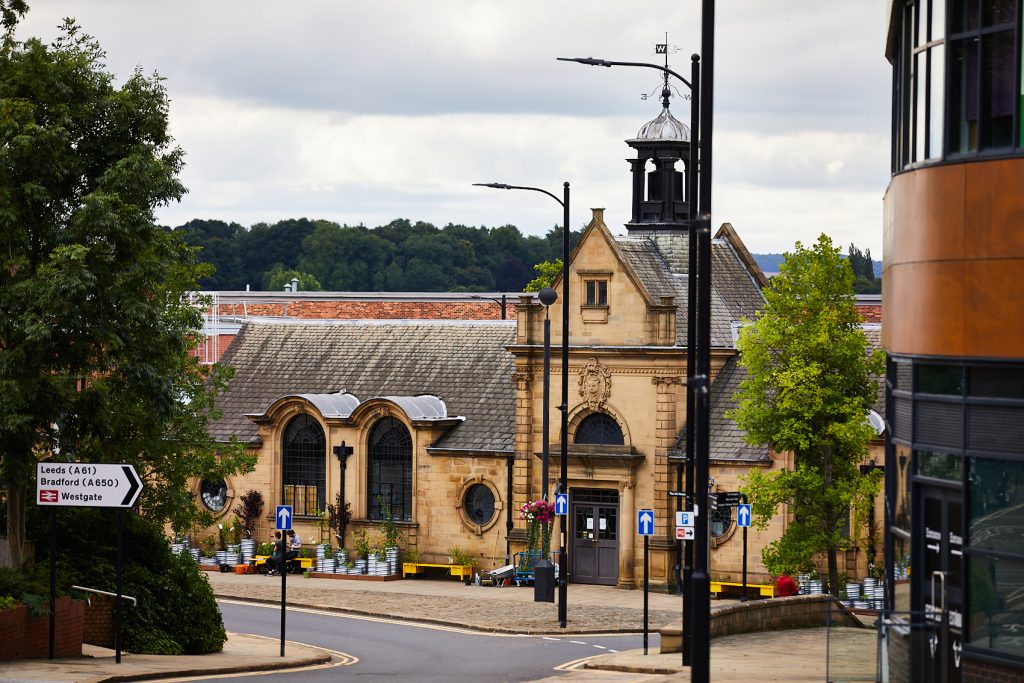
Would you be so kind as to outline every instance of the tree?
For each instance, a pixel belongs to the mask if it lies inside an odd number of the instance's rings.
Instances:
[[[877,294],[881,292],[881,280],[875,276],[873,260],[869,249],[862,251],[850,243],[848,251],[848,260],[854,275],[853,292],[860,294]]]
[[[254,464],[238,445],[218,449],[207,433],[207,421],[217,415],[213,399],[225,386],[227,371],[200,366],[194,354],[202,321],[201,310],[187,299],[209,268],[196,262],[196,250],[154,223],[154,207],[179,199],[185,190],[178,179],[183,157],[167,131],[168,97],[159,77],[136,71],[118,88],[104,64],[101,47],[68,19],[52,47],[34,38],[20,44],[8,33],[0,50],[0,390],[0,476],[6,496],[8,542],[14,564],[21,564],[27,501],[37,459],[133,463],[147,481],[139,504],[149,519],[183,529],[204,518],[189,487],[196,478],[222,478]]]
[[[835,593],[839,590],[836,552],[850,542],[841,531],[852,508],[856,519],[878,490],[879,472],[862,477],[859,469],[873,431],[865,418],[877,395],[876,377],[883,371],[884,358],[881,352],[867,353],[867,340],[861,328],[852,290],[853,272],[826,235],[821,235],[814,246],[806,249],[798,242],[794,252],[787,254],[770,288],[765,290],[766,306],[754,321],[741,328],[738,344],[740,365],[748,371],[737,395],[738,407],[727,415],[746,431],[748,441],[795,453],[795,469],[750,474],[746,489],[753,505],[757,524],[763,528],[781,505],[787,502],[794,517],[782,537],[764,550],[765,565],[774,573],[787,573],[811,564],[815,552],[827,553],[830,589]]]
[[[285,268],[282,264],[278,263],[263,275],[262,288],[266,291],[281,291],[285,285],[290,285],[294,279],[298,281],[299,291],[321,291],[321,285],[318,279],[312,274],[293,269]]]
[[[550,287],[562,272],[563,267],[563,263],[561,259],[554,259],[541,262],[534,266],[534,270],[538,273],[537,277],[530,281],[524,286],[523,291],[532,292],[538,292],[545,287]]]

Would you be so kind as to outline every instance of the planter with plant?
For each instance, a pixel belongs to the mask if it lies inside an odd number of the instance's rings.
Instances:
[[[347,527],[352,519],[351,504],[346,502],[342,505],[342,495],[338,493],[333,504],[328,504],[327,509],[327,527],[333,531],[339,547],[344,547]]]
[[[239,528],[246,538],[252,538],[255,528],[256,523],[262,512],[264,504],[264,500],[260,491],[254,490],[250,490],[240,498],[240,502],[233,510],[239,521],[235,526]]]

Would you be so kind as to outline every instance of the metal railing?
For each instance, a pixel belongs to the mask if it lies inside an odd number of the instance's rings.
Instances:
[[[116,593],[75,585],[71,585],[70,590],[107,596],[115,599],[118,597]],[[137,606],[137,600],[135,597],[124,595],[120,595],[121,599],[125,601],[130,602],[133,606]]]

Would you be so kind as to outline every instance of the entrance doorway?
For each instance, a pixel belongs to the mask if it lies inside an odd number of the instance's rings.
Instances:
[[[921,486],[919,495],[922,532],[917,540],[922,572],[915,571],[915,589],[919,596],[916,609],[920,609],[924,620],[923,637],[918,639],[915,661],[924,663],[921,680],[938,683],[958,683],[961,679],[961,657],[963,646],[963,523],[961,490],[930,486]]]
[[[619,510],[618,490],[612,489],[575,489],[571,489],[572,512],[571,576],[574,582],[607,585],[616,585],[618,577],[618,532]]]

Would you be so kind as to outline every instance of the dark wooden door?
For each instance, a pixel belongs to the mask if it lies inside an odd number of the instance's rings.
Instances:
[[[618,576],[618,537],[619,517],[618,494],[617,490],[594,489],[574,490],[570,497],[572,504],[572,521],[571,576],[574,582],[608,585],[616,585]]]

